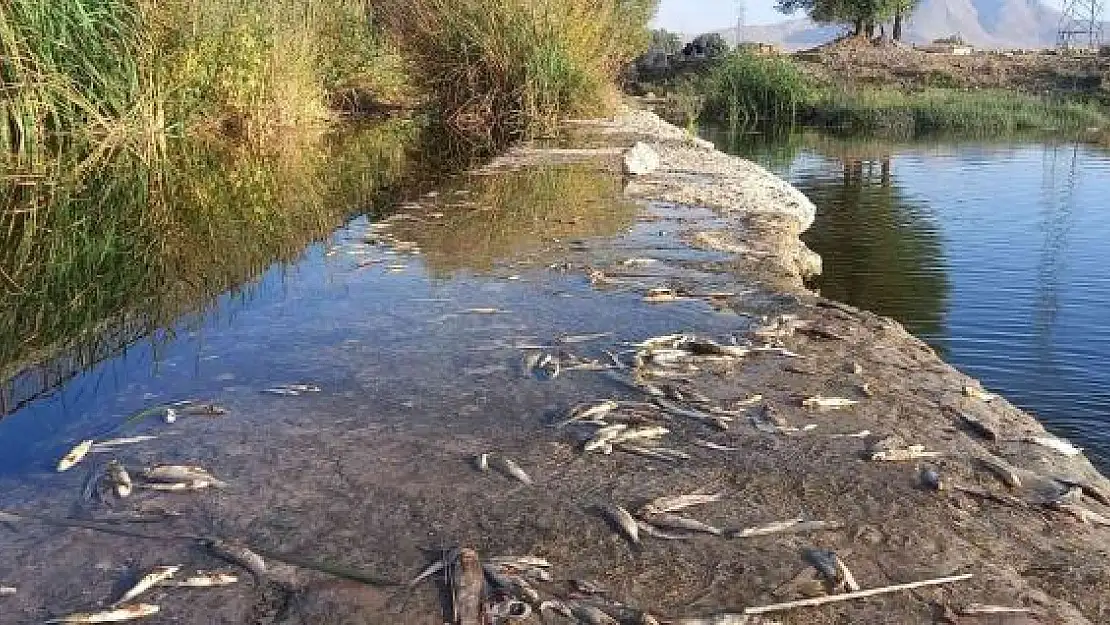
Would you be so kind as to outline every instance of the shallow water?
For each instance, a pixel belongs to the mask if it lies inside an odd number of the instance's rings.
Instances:
[[[818,205],[817,221],[803,238],[824,259],[824,274],[814,283],[824,295],[896,318],[940,350],[948,361],[1039,417],[1048,428],[1077,442],[1104,468],[1110,468],[1110,227],[1110,152],[1091,146],[1029,141],[893,144],[876,141],[841,141],[809,135],[773,142],[746,141],[734,146],[789,179]]]

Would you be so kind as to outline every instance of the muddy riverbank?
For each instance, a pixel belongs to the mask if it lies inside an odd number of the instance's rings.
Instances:
[[[344,290],[299,294],[321,308],[310,324],[293,325],[278,313],[267,316],[255,350],[244,340],[236,348],[265,360],[266,377],[233,377],[207,397],[230,410],[221,418],[152,419],[125,433],[159,436],[115,454],[129,468],[169,462],[203,464],[230,486],[196,493],[141,493],[125,500],[84,501],[79,491],[104,455],[58,476],[49,470],[57,454],[88,434],[75,423],[43,452],[42,471],[0,476],[0,509],[57,517],[106,519],[113,513],[168,507],[182,515],[128,529],[169,537],[156,541],[8,518],[0,532],[0,584],[18,591],[0,598],[0,623],[28,623],[109,604],[128,575],[163,564],[210,570],[226,565],[189,537],[218,535],[307,566],[216,590],[156,589],[144,599],[161,607],[151,623],[443,623],[444,601],[434,581],[418,586],[402,612],[397,587],[340,580],[315,570],[343,568],[377,580],[406,581],[435,559],[441,545],[471,545],[483,556],[530,553],[551,560],[554,580],[535,584],[543,599],[571,599],[570,579],[591,580],[609,589],[608,597],[668,620],[708,616],[830,592],[803,555],[810,548],[834,550],[864,589],[961,574],[974,577],[953,584],[772,614],[782,623],[1101,623],[1110,620],[1107,598],[1110,484],[1080,455],[1068,456],[1035,441],[1050,437],[1032,417],[987,394],[891,320],[819,298],[802,283],[820,262],[797,238],[813,219],[813,205],[799,193],[755,166],[722,154],[646,113],[628,112],[614,121],[572,123],[565,146],[519,148],[436,192],[413,199],[381,224],[354,223],[334,239],[330,252],[361,249],[341,276]],[[720,501],[682,511],[725,532],[630,544],[597,513],[614,502],[631,510],[656,497],[698,491],[723,493]],[[617,449],[610,455],[582,451],[598,426],[551,427],[579,404],[628,401],[625,418],[660,424],[668,430],[658,443],[690,457],[666,461]],[[661,156],[657,171],[629,179],[621,174],[621,152],[639,139]],[[475,468],[474,457],[487,451],[511,457],[533,478],[530,486]],[[744,530],[799,518],[830,523],[818,531],[747,536]],[[302,380],[321,383],[322,392],[290,397],[259,393],[268,384]],[[673,341],[672,350],[649,354],[634,344],[676,332],[714,341]],[[871,460],[875,451],[904,451],[916,444],[938,456],[908,461]],[[374,308],[344,293],[371,287],[391,290]],[[330,335],[327,345],[296,348],[310,330]],[[842,409],[815,409],[816,396],[856,402]],[[976,614],[975,604],[1021,609],[1011,615]],[[921,483],[930,467],[946,487],[936,492]],[[562,367],[555,378],[535,357],[546,353]],[[562,201],[564,210],[539,211],[540,197]],[[277,331],[292,349],[262,340]]]

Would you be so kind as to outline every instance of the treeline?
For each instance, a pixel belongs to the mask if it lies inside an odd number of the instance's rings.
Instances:
[[[920,0],[776,0],[776,8],[781,12],[789,14],[804,12],[813,20],[820,23],[846,24],[851,25],[856,36],[875,37],[878,26],[886,22],[891,22],[891,30],[890,37],[896,41],[902,38],[904,21],[917,5]]]

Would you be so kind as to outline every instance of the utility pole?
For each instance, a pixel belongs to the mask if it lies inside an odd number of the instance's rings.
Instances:
[[[735,44],[738,48],[744,40],[744,29],[746,14],[746,0],[736,0],[736,23]]]
[[[1102,22],[1104,14],[1104,0],[1065,0],[1058,35],[1058,47],[1065,50],[1081,47],[1086,47],[1097,51],[1101,43],[1102,35]]]

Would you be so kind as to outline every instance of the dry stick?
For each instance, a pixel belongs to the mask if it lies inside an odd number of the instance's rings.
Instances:
[[[744,615],[754,615],[787,610],[799,607],[807,607],[845,601],[923,587],[963,581],[972,578],[972,573],[954,576],[920,581],[853,592],[762,606],[752,607],[744,609]]]

